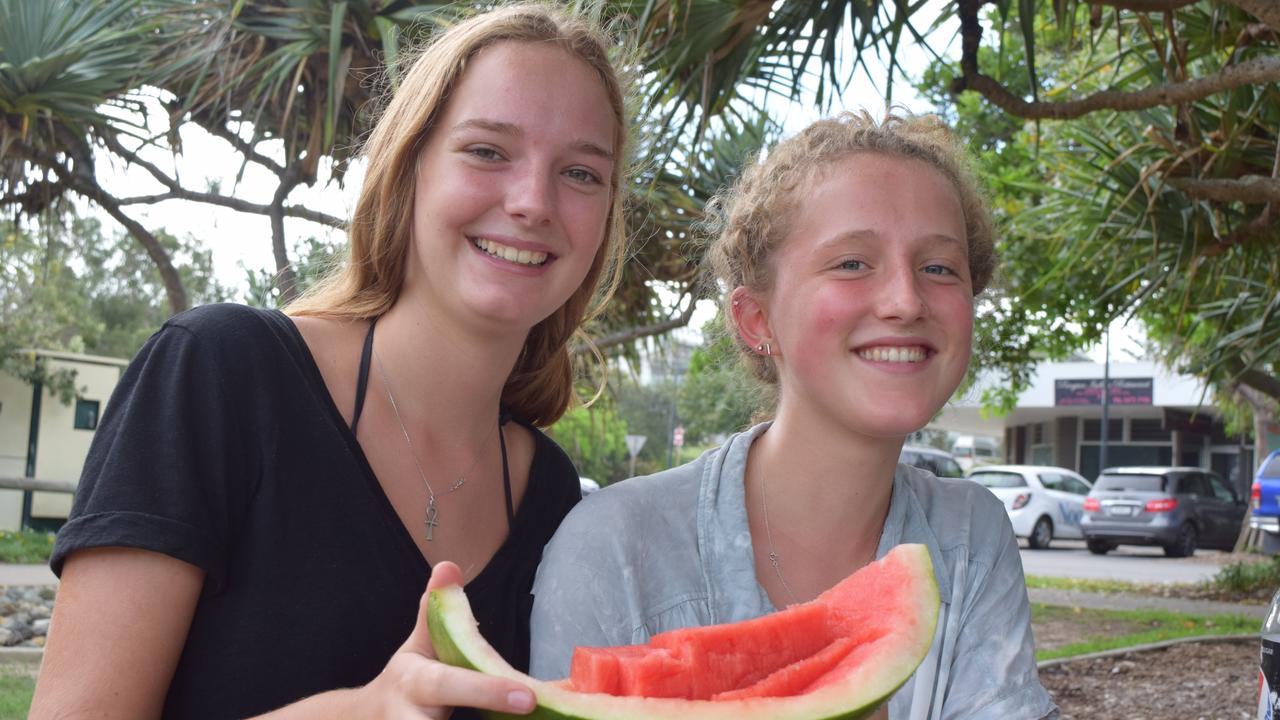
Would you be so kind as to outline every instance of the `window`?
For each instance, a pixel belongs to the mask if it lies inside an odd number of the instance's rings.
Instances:
[[[95,430],[98,423],[99,411],[99,401],[91,400],[77,399],[74,414],[74,429]]]
[[[1163,420],[1157,419],[1134,418],[1130,420],[1130,441],[1147,442],[1167,442],[1171,440],[1171,432],[1163,427]]]
[[[938,470],[935,474],[939,477],[958,478],[963,478],[964,473],[961,467],[956,462],[949,458],[941,457],[937,459]]]
[[[1166,488],[1166,478],[1161,475],[1133,474],[1104,474],[1099,477],[1094,487],[1099,490],[1114,491],[1135,491],[1164,492]]]
[[[1264,469],[1259,474],[1260,477],[1280,477],[1280,455],[1274,455],[1267,463]]]
[[[1195,473],[1189,473],[1178,477],[1175,494],[1192,495],[1204,497],[1208,496],[1209,494],[1202,475]]]
[[[1061,491],[1066,489],[1063,487],[1062,476],[1056,473],[1040,473],[1039,478],[1042,485],[1045,489]]]
[[[1213,496],[1220,500],[1233,503],[1237,501],[1235,494],[1221,479],[1214,475],[1205,473],[1204,478],[1208,483]]]
[[[1063,485],[1062,489],[1066,492],[1079,495],[1087,495],[1091,488],[1082,480],[1072,476],[1066,475],[1062,476]]]
[[[1083,423],[1083,441],[1100,441],[1101,435],[1101,421],[1098,419],[1085,419]],[[1109,419],[1108,424],[1108,437],[1109,441],[1121,441],[1123,436],[1123,419]]]
[[[1022,475],[1010,472],[990,471],[983,471],[970,474],[969,479],[989,488],[1025,487],[1026,483]]]

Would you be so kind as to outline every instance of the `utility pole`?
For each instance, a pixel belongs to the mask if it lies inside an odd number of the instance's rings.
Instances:
[[[1109,350],[1110,322],[1105,332],[1104,369],[1104,380],[1102,390],[1102,408],[1101,435],[1099,453],[1099,474],[1108,467],[1109,416],[1109,387],[1110,383],[1109,372]]]

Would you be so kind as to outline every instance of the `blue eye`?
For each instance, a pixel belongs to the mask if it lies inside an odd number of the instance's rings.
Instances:
[[[474,146],[466,149],[465,152],[479,159],[490,161],[497,160],[501,158],[500,154],[494,148],[486,146]]]
[[[925,267],[923,271],[929,274],[948,275],[955,275],[956,273],[954,270],[944,265],[934,264]]]
[[[578,182],[586,184],[599,184],[602,182],[599,176],[589,170],[582,168],[571,168],[565,172],[565,175]]]
[[[864,269],[865,265],[861,260],[848,259],[840,262],[839,269],[846,270],[859,270]]]

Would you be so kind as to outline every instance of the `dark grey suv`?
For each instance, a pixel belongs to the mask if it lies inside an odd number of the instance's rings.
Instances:
[[[1201,468],[1185,467],[1119,467],[1106,469],[1098,477],[1085,501],[1081,529],[1089,550],[1096,554],[1104,554],[1121,544],[1160,545],[1169,557],[1191,556],[1197,547],[1231,549],[1241,527],[1247,504],[1220,476]]]

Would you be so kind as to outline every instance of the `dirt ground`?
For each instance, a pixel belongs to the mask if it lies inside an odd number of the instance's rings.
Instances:
[[[1243,641],[1186,643],[1162,649],[1098,659],[1072,661],[1040,670],[1040,679],[1061,710],[1063,720],[1149,720],[1184,717],[1189,720],[1246,720],[1254,716],[1257,700],[1258,640]]]

